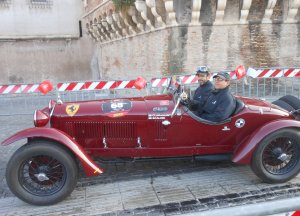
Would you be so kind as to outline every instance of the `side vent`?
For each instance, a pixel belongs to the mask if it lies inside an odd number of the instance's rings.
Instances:
[[[136,139],[137,135],[136,127],[136,123],[134,122],[106,122],[104,128],[104,136],[107,138],[126,139]]]
[[[72,137],[76,137],[77,139],[94,138],[98,138],[103,137],[104,132],[103,123],[97,122],[66,122],[65,125],[65,132],[72,136]]]
[[[102,147],[111,148],[122,148],[135,147],[137,144],[137,127],[135,122],[92,122],[66,121],[61,124],[59,129],[67,133],[73,138],[75,138],[77,142],[82,143],[85,147],[92,148]],[[106,141],[103,144],[103,138]]]
[[[158,141],[167,141],[167,131],[163,124],[162,125],[162,121],[155,121],[155,140]]]

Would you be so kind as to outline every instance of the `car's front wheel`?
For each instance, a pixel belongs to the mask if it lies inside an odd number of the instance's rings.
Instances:
[[[15,152],[8,163],[6,171],[6,181],[11,191],[19,198],[28,203],[36,205],[48,205],[56,203],[62,200],[70,194],[74,189],[77,183],[78,169],[76,162],[74,158],[67,149],[54,142],[40,140],[24,145]]]
[[[298,130],[292,129],[282,129],[272,133],[265,138],[261,142],[256,149],[252,158],[251,167],[255,174],[259,177],[265,182],[270,183],[280,183],[285,182],[293,178],[299,173],[300,169],[300,134]]]

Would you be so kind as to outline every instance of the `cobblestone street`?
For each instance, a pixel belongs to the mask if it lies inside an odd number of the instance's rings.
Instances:
[[[6,186],[5,175],[5,169],[7,161],[12,154],[23,142],[6,146],[1,146],[0,180],[0,215],[102,215],[168,215],[192,212],[205,211],[212,209],[255,203],[291,197],[300,196],[300,174],[290,182],[283,184],[271,185],[263,183],[256,177],[248,166],[240,166],[227,162],[209,162],[193,161],[189,159],[179,160],[171,159],[160,161],[138,161],[134,163],[129,161],[109,163],[99,162],[105,170],[103,175],[92,178],[87,178],[81,173],[76,190],[67,199],[53,206],[40,207],[29,205],[21,201],[12,194]],[[1,129],[0,140],[23,128],[32,127],[32,115],[17,115],[15,116],[1,116]]]

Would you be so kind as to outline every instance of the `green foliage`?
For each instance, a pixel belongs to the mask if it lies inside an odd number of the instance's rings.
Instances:
[[[125,8],[134,4],[135,0],[112,0],[112,1],[115,6],[117,10],[120,10]]]

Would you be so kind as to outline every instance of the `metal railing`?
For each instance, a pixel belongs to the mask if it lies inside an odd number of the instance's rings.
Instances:
[[[300,78],[296,77],[288,78],[290,77],[272,78],[254,78],[249,77],[239,80],[231,80],[231,91],[234,95],[258,98],[264,99],[269,101],[273,101],[287,94],[293,95],[299,98],[300,94]],[[57,91],[53,91],[46,95],[40,93],[14,94],[0,94],[0,115],[32,114],[35,109],[40,109],[47,106],[50,99],[57,99]],[[132,89],[116,89],[94,90],[69,91],[61,92],[59,93],[62,101],[68,102],[75,101],[94,100],[116,98],[141,96],[157,94],[161,94],[165,91],[163,87],[155,88],[148,86],[148,88],[142,90]],[[185,85],[185,90],[191,94],[193,94],[194,90],[198,87],[198,84]]]

